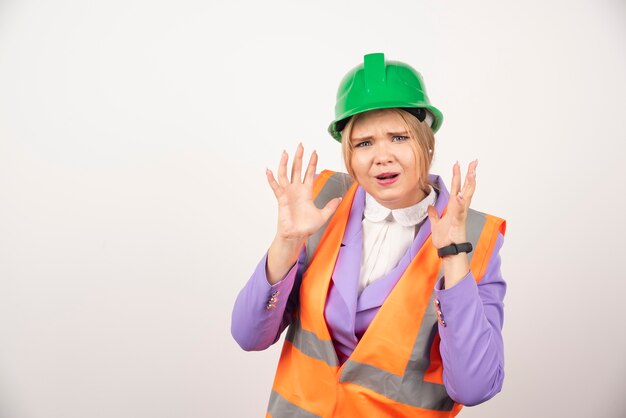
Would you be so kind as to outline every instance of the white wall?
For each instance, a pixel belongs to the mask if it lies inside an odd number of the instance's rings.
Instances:
[[[503,271],[510,287],[505,302],[506,377],[504,391],[488,403],[462,412],[463,417],[618,417],[626,415],[626,361],[624,249],[626,201],[622,186],[626,135],[626,2],[618,0],[523,1],[391,1],[243,2],[115,0],[99,1],[4,0],[0,4],[0,416],[4,418],[155,418],[246,417],[263,416],[280,347],[261,353],[243,353],[229,335],[232,301],[273,237],[276,204],[263,176],[265,167],[275,167],[283,147],[292,152],[299,141],[319,151],[321,168],[342,169],[339,146],[324,132],[333,115],[334,95],[340,78],[368,52],[385,52],[388,58],[409,62],[423,73],[433,103],[445,113],[434,168],[449,182],[452,163],[479,158],[478,189],[472,206],[508,219]]]

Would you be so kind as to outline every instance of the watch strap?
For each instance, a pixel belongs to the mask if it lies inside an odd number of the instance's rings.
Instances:
[[[439,257],[443,257],[451,255],[455,255],[463,252],[468,253],[473,250],[472,244],[469,241],[464,243],[456,244],[454,243],[450,245],[442,247],[437,250]]]

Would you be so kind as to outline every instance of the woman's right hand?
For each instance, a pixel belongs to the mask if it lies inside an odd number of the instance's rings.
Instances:
[[[304,241],[322,227],[337,208],[341,200],[340,198],[333,199],[322,209],[318,209],[314,204],[312,193],[317,161],[317,153],[313,151],[303,180],[302,177],[302,166],[304,150],[302,144],[298,145],[292,167],[291,180],[287,176],[288,154],[283,150],[278,171],[278,182],[269,168],[266,172],[268,182],[278,201],[278,220],[277,237],[282,239]]]
[[[340,204],[341,198],[332,199],[322,209],[318,209],[314,204],[312,193],[317,161],[317,154],[314,150],[311,156],[303,180],[302,176],[302,163],[304,151],[302,144],[299,144],[295,154],[291,172],[291,179],[287,177],[288,154],[283,150],[278,170],[278,181],[274,177],[272,171],[268,169],[266,173],[268,182],[273,191],[278,203],[278,218],[277,233],[268,253],[267,270],[267,277],[271,284],[281,280],[296,260],[304,242],[324,225]]]

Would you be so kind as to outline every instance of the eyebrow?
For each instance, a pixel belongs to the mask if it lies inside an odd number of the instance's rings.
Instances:
[[[372,134],[368,136],[360,137],[355,137],[351,138],[351,142],[356,142],[368,140],[374,139],[373,138]],[[399,132],[387,132],[387,136],[409,136],[409,133],[406,131],[403,131]]]

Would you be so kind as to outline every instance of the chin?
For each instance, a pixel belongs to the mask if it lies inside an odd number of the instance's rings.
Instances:
[[[390,209],[397,209],[402,207],[401,202],[402,200],[400,196],[388,195],[372,195],[378,202],[384,206],[389,208]]]

